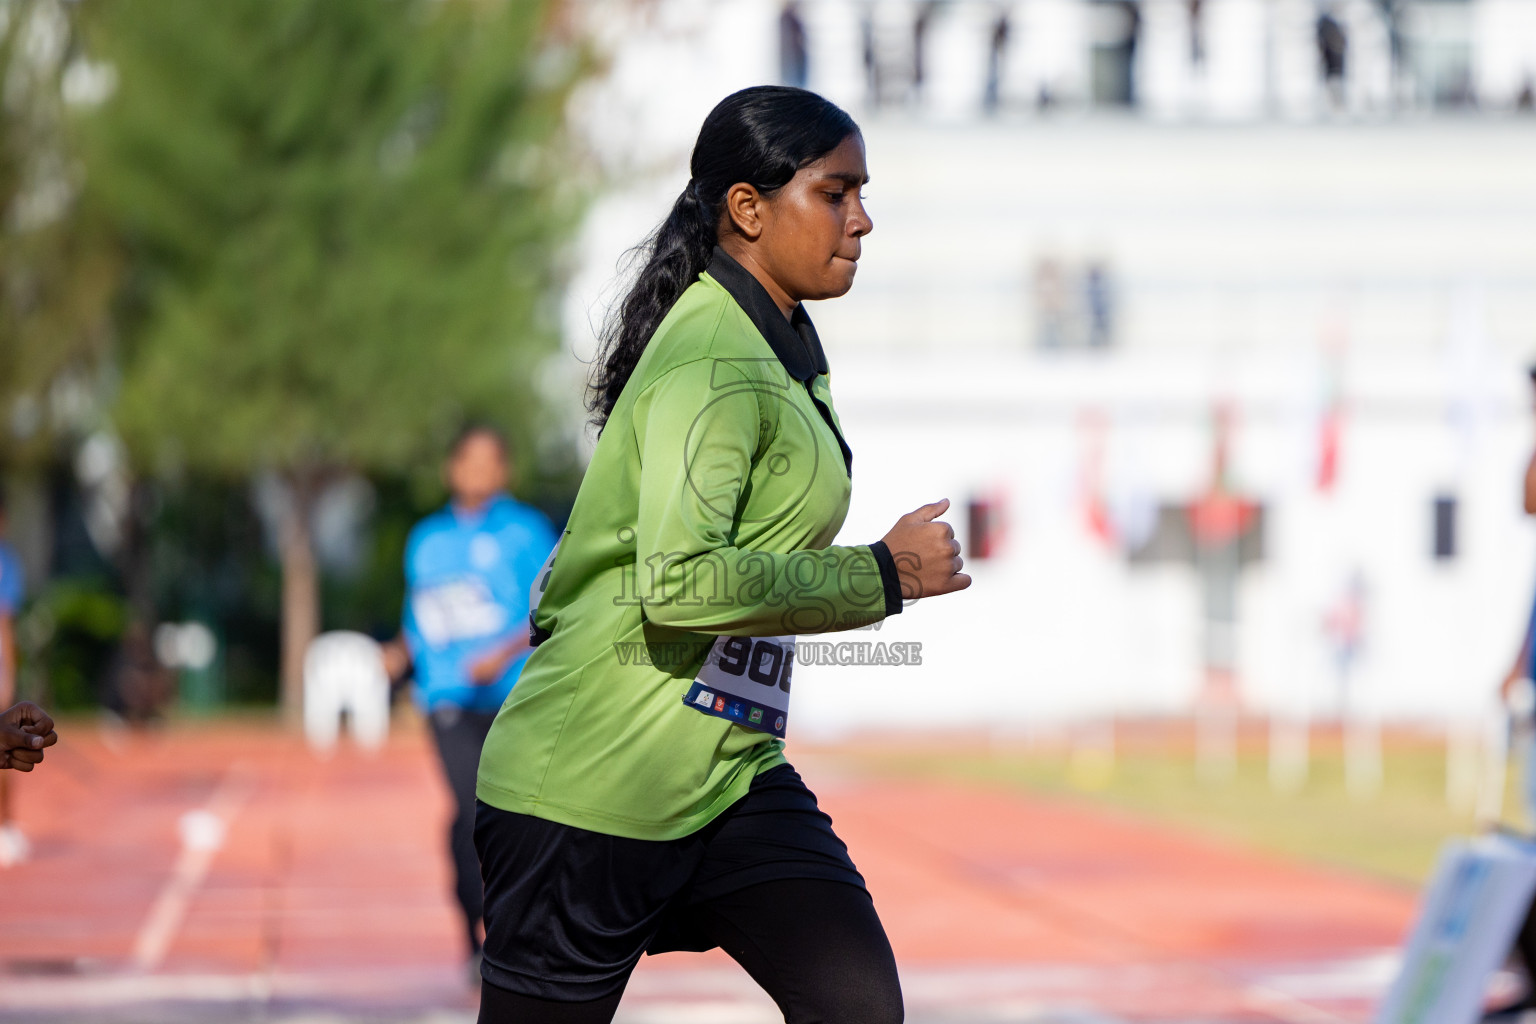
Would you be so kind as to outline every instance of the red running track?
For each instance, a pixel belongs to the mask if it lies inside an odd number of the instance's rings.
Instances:
[[[81,721],[61,728],[62,741],[36,773],[13,777],[20,820],[33,845],[31,859],[0,874],[0,1021],[263,1020],[473,1020],[474,998],[465,981],[442,844],[448,806],[426,736],[418,726],[399,725],[384,751],[317,757],[267,723],[182,724],[156,734],[109,736]],[[1273,858],[1079,803],[941,783],[905,783],[840,775],[809,750],[794,757],[865,873],[899,957],[912,1021],[1362,1022],[1390,971],[1389,955],[1409,926],[1417,896],[1398,886]],[[633,1022],[748,1024],[777,1020],[771,1006],[723,955],[672,954],[643,961],[620,1018]]]

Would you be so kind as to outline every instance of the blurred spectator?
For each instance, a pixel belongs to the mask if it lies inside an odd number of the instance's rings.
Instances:
[[[1518,111],[1529,112],[1536,110],[1536,79],[1528,75],[1524,80],[1520,91],[1516,98],[1515,106]]]
[[[983,102],[984,110],[987,114],[994,114],[1000,106],[1001,82],[1011,30],[1008,11],[1006,9],[1000,12],[993,26],[989,44],[985,89]]]
[[[1528,1011],[1536,1010],[1536,904],[1528,911],[1513,950],[1515,957],[1525,969],[1527,985],[1525,993],[1510,1003],[1493,1009],[1483,1017],[1485,1021],[1517,1021]],[[1533,605],[1516,658],[1500,687],[1500,694],[1506,706],[1527,716],[1532,713],[1530,694],[1528,690],[1522,693],[1522,685],[1529,686],[1528,680],[1536,678],[1536,667],[1533,663],[1533,637],[1536,633],[1536,601]],[[1523,796],[1527,815],[1536,815],[1536,750],[1527,749],[1524,770],[1525,787]],[[1536,452],[1534,452],[1525,470],[1523,485],[1523,506],[1527,515],[1536,515]],[[1536,365],[1528,370],[1532,386],[1536,391]]]
[[[1064,261],[1054,253],[1040,256],[1034,267],[1031,287],[1035,325],[1034,344],[1039,349],[1107,349],[1114,346],[1117,315],[1117,299],[1114,275],[1108,261],[1102,258],[1091,258],[1080,264]]]
[[[1134,107],[1137,102],[1136,79],[1136,61],[1142,26],[1142,15],[1138,0],[1100,0],[1096,5],[1097,13],[1092,59],[1092,92],[1095,103],[1110,106]]]
[[[792,0],[783,6],[779,20],[780,48],[780,76],[783,84],[805,89],[808,81],[809,52],[806,28],[797,0]]]
[[[1350,572],[1338,597],[1324,614],[1323,627],[1336,674],[1338,704],[1341,718],[1345,720],[1355,711],[1355,701],[1359,695],[1351,693],[1351,683],[1364,646],[1368,592],[1363,572],[1358,567]]]
[[[1087,266],[1084,275],[1084,298],[1087,316],[1087,345],[1091,348],[1109,348],[1113,341],[1113,300],[1112,285],[1108,269],[1102,262],[1094,261]]]
[[[462,431],[451,447],[446,472],[451,498],[449,505],[421,521],[412,531],[405,550],[406,604],[402,632],[415,668],[417,703],[427,716],[456,810],[448,835],[455,878],[455,894],[463,913],[471,958],[470,979],[478,987],[483,897],[480,869],[473,838],[476,780],[482,745],[499,708],[514,685],[529,652],[528,592],[557,539],[544,515],[505,494],[512,468],[505,439],[491,427],[473,426]],[[398,659],[386,656],[386,664],[398,669]]]
[[[1204,688],[1201,699],[1217,706],[1234,707],[1238,698],[1236,641],[1239,618],[1238,605],[1240,574],[1250,553],[1244,537],[1257,527],[1259,512],[1256,504],[1234,491],[1230,479],[1230,449],[1234,414],[1230,405],[1218,405],[1213,416],[1211,479],[1207,489],[1189,508],[1190,531],[1194,543],[1195,563],[1201,582],[1204,627],[1203,636]]]
[[[1187,0],[1190,64],[1198,70],[1205,68],[1206,58],[1204,12],[1204,0]]]
[[[5,494],[0,490],[0,707],[9,707],[16,698],[17,658],[15,635],[15,619],[25,595],[23,568],[19,556],[6,539],[8,522]],[[16,863],[26,857],[28,847],[25,839],[13,819],[12,796],[8,778],[0,775],[0,866]]]
[[[876,29],[872,6],[865,6],[860,21],[862,62],[865,74],[866,104],[871,109],[878,108],[881,102],[883,85],[876,39]]]
[[[920,4],[912,25],[912,92],[914,102],[921,102],[926,78],[926,52],[928,39],[933,19],[940,5],[936,0],[924,0]]]
[[[1135,64],[1142,28],[1142,16],[1139,0],[1121,0],[1121,5],[1125,11],[1128,27],[1125,43],[1126,61],[1126,104],[1132,106],[1136,105],[1135,82]]]
[[[159,720],[163,715],[164,709],[174,695],[174,674],[157,655],[150,631],[143,622],[133,621],[127,627],[109,666],[102,703],[107,710],[119,716],[130,725],[143,726]]]
[[[1404,27],[1405,15],[1405,0],[1375,0],[1378,9],[1386,25],[1388,34],[1392,99],[1395,106],[1399,97],[1398,85],[1403,73],[1406,42]]]
[[[1061,264],[1054,257],[1044,256],[1037,262],[1034,273],[1033,292],[1037,325],[1036,346],[1043,349],[1060,349],[1068,345],[1067,301],[1065,277]]]
[[[6,539],[8,523],[7,505],[4,493],[0,490],[0,706],[9,706],[16,697],[17,662],[15,640],[15,619],[25,594],[23,566],[18,554]]]
[[[1500,690],[1501,696],[1506,704],[1513,707],[1521,684],[1536,677],[1536,666],[1533,662],[1533,639],[1536,635],[1536,601],[1533,605],[1515,660],[1503,681]],[[1526,468],[1523,485],[1523,506],[1527,515],[1536,515],[1536,453],[1533,454]],[[1529,807],[1536,812],[1536,757],[1532,757],[1527,765],[1527,782],[1526,799]],[[1529,370],[1532,386],[1536,391],[1536,365]]]
[[[1331,8],[1326,8],[1320,11],[1316,24],[1316,38],[1319,54],[1321,71],[1333,105],[1337,108],[1343,106],[1348,40],[1343,26]]]

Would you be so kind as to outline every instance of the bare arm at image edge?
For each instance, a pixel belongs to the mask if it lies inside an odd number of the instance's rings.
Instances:
[[[57,743],[58,739],[52,718],[35,704],[23,701],[0,713],[0,769],[11,769],[28,772],[44,759],[44,749]]]
[[[469,672],[471,682],[476,685],[488,685],[494,683],[500,678],[515,659],[531,647],[529,635],[524,631],[498,643],[471,664]]]
[[[1530,515],[1536,515],[1536,453],[1534,453],[1527,467],[1524,482],[1524,511]]]
[[[9,707],[16,698],[16,684],[17,660],[15,646],[15,634],[13,616],[8,612],[0,612],[0,707]]]

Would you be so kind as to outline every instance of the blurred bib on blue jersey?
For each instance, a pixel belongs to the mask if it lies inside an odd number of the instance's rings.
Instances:
[[[445,582],[418,588],[411,598],[416,627],[427,644],[435,648],[444,647],[456,641],[496,635],[507,626],[507,611],[496,599],[486,582],[477,577],[465,576]]]
[[[779,737],[785,736],[796,636],[758,637],[720,636],[713,644],[704,663],[684,697],[684,703],[696,711]]]

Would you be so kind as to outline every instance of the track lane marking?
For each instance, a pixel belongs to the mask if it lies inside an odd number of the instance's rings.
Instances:
[[[161,965],[184,919],[193,897],[205,878],[224,841],[229,825],[254,788],[255,778],[249,765],[243,762],[232,765],[204,806],[185,813],[178,821],[181,846],[170,876],[158,894],[136,936],[132,953],[133,968],[139,973],[151,973]]]

